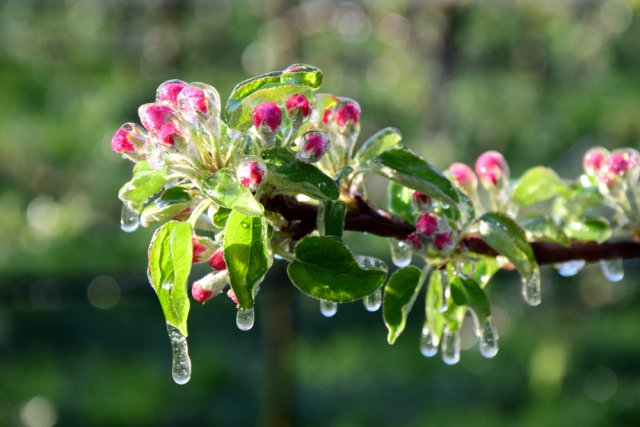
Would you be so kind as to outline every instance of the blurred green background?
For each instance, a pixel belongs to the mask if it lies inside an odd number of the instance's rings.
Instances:
[[[211,83],[225,99],[236,81],[297,62],[312,63],[325,71],[324,91],[354,98],[362,104],[364,138],[385,125],[400,128],[407,144],[442,169],[455,160],[470,163],[487,148],[503,151],[515,176],[537,163],[553,166],[566,178],[578,174],[582,153],[591,145],[638,147],[640,128],[640,0],[573,1],[525,0],[510,2],[364,0],[360,2],[223,0],[194,1],[4,0],[0,2],[0,406],[0,426],[339,426],[638,426],[640,418],[640,298],[636,290],[638,263],[626,262],[627,277],[617,285],[606,282],[595,265],[573,278],[560,279],[552,268],[543,269],[543,304],[534,310],[521,302],[516,275],[501,273],[490,289],[502,349],[494,360],[481,359],[469,328],[464,331],[462,361],[454,367],[420,356],[418,342],[422,316],[419,302],[410,317],[408,329],[393,347],[388,346],[380,313],[368,314],[359,303],[344,305],[333,319],[321,318],[316,302],[290,291],[283,266],[277,264],[261,288],[256,328],[247,334],[236,330],[233,304],[224,297],[191,309],[190,342],[194,371],[190,384],[175,386],[170,377],[170,350],[159,305],[146,280],[146,248],[152,231],[120,232],[117,190],[130,174],[131,165],[109,151],[109,140],[121,122],[137,120],[137,106],[153,99],[157,84],[170,78]],[[388,258],[384,239],[349,236],[355,251]],[[384,201],[384,181],[371,180],[372,199]]]

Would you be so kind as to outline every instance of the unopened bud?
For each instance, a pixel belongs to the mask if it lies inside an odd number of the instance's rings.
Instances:
[[[333,115],[333,111],[330,109],[326,109],[323,114],[322,121],[323,124],[328,125],[332,119]]]
[[[419,216],[416,222],[416,230],[420,233],[430,236],[438,230],[438,222],[437,218],[433,215],[428,213],[426,213]]]
[[[344,128],[351,125],[357,125],[360,121],[360,108],[356,103],[352,102],[348,102],[341,106],[336,112],[336,122],[339,127]]]
[[[116,153],[133,155],[135,153],[144,150],[147,140],[147,136],[145,131],[135,123],[124,123],[118,130],[111,139],[111,149]]]
[[[297,158],[302,161],[308,163],[313,163],[319,161],[322,156],[329,150],[329,139],[326,134],[320,131],[309,131],[302,136],[299,140],[297,155]]]
[[[255,191],[259,185],[263,182],[266,172],[266,168],[263,163],[257,160],[248,160],[241,163],[240,164],[237,169],[237,178],[241,185],[253,191]]]
[[[200,236],[194,235],[192,238],[192,263],[199,263],[207,261],[213,252],[216,246],[215,242],[207,237]]]
[[[203,122],[207,123],[217,118],[220,110],[220,98],[217,90],[213,87],[204,83],[195,82],[189,84],[183,89],[178,97],[178,101],[179,109],[184,118],[190,123]]]
[[[167,146],[174,146],[176,143],[176,138],[181,136],[180,131],[174,123],[169,122],[164,124],[163,124],[157,132],[157,137],[156,142],[162,145]]]
[[[252,114],[252,118],[254,126],[259,132],[268,133],[275,133],[282,121],[282,112],[278,104],[271,102],[261,102],[254,110]]]
[[[156,94],[156,102],[160,103],[165,102],[169,103],[175,107],[178,105],[178,95],[183,89],[187,84],[183,81],[175,79],[163,82],[157,89]]]
[[[451,248],[453,243],[451,236],[452,235],[451,231],[447,231],[440,233],[436,234],[434,238],[434,243],[436,247],[439,251],[447,250]]]
[[[222,271],[227,269],[226,263],[224,259],[224,252],[222,248],[219,248],[219,249],[215,251],[213,255],[209,258],[209,264],[211,268],[218,271]]]
[[[454,181],[464,192],[468,194],[472,194],[476,191],[478,182],[476,176],[471,168],[465,164],[457,162],[450,164],[448,169],[448,173],[450,174]]]
[[[424,248],[424,243],[423,243],[421,238],[418,233],[414,232],[412,233],[411,233],[407,236],[407,240],[415,249],[420,250]]]
[[[212,298],[221,293],[228,282],[228,275],[226,271],[216,271],[208,274],[201,279],[193,283],[191,293],[192,291],[192,297],[197,301],[203,304]]]
[[[138,112],[141,122],[148,132],[158,132],[163,125],[176,117],[176,114],[174,110],[167,106],[150,103],[139,106]]]
[[[416,212],[425,212],[430,210],[432,206],[432,202],[430,197],[418,191],[414,191],[411,196],[411,201],[413,208]]]
[[[299,94],[295,94],[290,96],[286,102],[285,108],[287,115],[292,122],[294,121],[301,122],[309,116],[311,112],[311,109],[309,101],[304,95]]]
[[[478,157],[475,164],[475,170],[483,186],[488,189],[495,187],[503,187],[507,182],[509,178],[509,169],[507,163],[502,155],[496,151],[487,151]]]
[[[609,151],[602,147],[593,147],[584,154],[583,161],[583,168],[586,174],[592,176],[598,175],[605,164],[609,155]]]
[[[604,168],[605,172],[622,177],[626,175],[628,171],[637,167],[640,160],[637,150],[628,148],[622,149],[614,150],[605,161]]]

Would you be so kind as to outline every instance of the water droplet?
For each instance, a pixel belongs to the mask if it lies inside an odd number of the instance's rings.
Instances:
[[[250,330],[254,326],[255,318],[254,307],[248,308],[244,308],[240,307],[237,311],[236,320],[237,327],[242,331],[246,331]]]
[[[407,266],[411,263],[412,259],[412,253],[411,246],[407,242],[394,239],[389,239],[390,251],[392,261],[395,266],[401,268]]]
[[[187,340],[180,330],[167,322],[167,329],[172,349],[172,375],[174,382],[180,385],[186,384],[190,380],[191,374],[191,361],[189,357]]]
[[[441,305],[438,311],[442,313],[447,311],[449,304],[451,290],[450,292],[450,286],[448,270],[444,268],[439,270],[440,278],[442,289],[442,296]]]
[[[624,275],[623,264],[622,259],[618,258],[614,258],[616,259],[602,260],[599,261],[601,271],[606,278],[611,282],[618,282],[623,279]]]
[[[321,299],[320,302],[320,310],[322,315],[326,317],[331,317],[335,315],[337,311],[339,305],[335,302],[330,301]]]
[[[481,332],[479,346],[480,352],[484,358],[491,358],[495,357],[498,352],[498,343],[499,337],[495,326],[490,317],[483,322],[481,328]]]
[[[139,226],[139,214],[131,208],[124,202],[122,206],[121,217],[121,229],[124,231],[129,233],[135,231]]]
[[[578,274],[585,264],[585,260],[572,260],[563,263],[559,263],[554,265],[560,275],[564,277],[569,277]]]
[[[387,265],[381,260],[377,258],[373,257],[365,256],[356,256],[355,259],[360,268],[368,270],[382,270],[386,273],[388,269]]]
[[[244,221],[242,221],[241,224],[242,227],[246,229],[250,228],[249,227],[249,226],[248,222]]]
[[[445,325],[442,337],[442,358],[444,362],[448,365],[453,365],[458,363],[460,359],[460,343],[461,341],[459,331],[450,331],[447,325]]]
[[[371,312],[375,312],[381,307],[382,301],[382,288],[378,288],[378,289],[368,296],[364,297],[363,302],[365,307],[367,311]]]
[[[172,289],[173,285],[173,283],[171,282],[170,282],[163,283],[162,288],[162,289],[166,291],[170,291]]]
[[[422,331],[420,342],[420,351],[423,356],[428,357],[432,357],[437,353],[438,349],[439,339],[431,332],[429,328],[425,326]]]
[[[326,186],[327,185],[323,182],[321,182],[318,184],[318,188],[321,190],[324,190]]]
[[[456,262],[456,270],[459,275],[464,278],[470,278],[474,275],[476,265],[474,260],[468,259],[461,259]]]
[[[536,266],[534,270],[530,276],[522,278],[522,295],[528,305],[536,306],[541,303],[541,295],[540,276],[540,272],[538,267]]]

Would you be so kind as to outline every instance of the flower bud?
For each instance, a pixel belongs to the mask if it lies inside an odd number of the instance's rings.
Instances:
[[[290,96],[286,102],[285,108],[287,115],[292,122],[294,121],[301,122],[309,116],[311,112],[311,108],[308,99],[303,95],[299,94],[295,94]]]
[[[451,249],[453,242],[451,237],[452,233],[451,231],[446,231],[441,233],[436,234],[434,238],[434,243],[437,250],[441,251]]]
[[[132,154],[144,150],[147,140],[146,132],[141,127],[134,123],[124,123],[118,130],[111,139],[111,148],[114,152],[122,154]]]
[[[360,121],[360,114],[361,114],[359,106],[354,102],[349,102],[344,104],[336,111],[336,115],[335,119],[338,126],[344,128],[350,125],[357,125]]]
[[[418,233],[414,232],[412,233],[411,233],[407,236],[407,240],[415,249],[420,250],[424,248],[424,244],[421,239]]]
[[[173,80],[168,80],[159,85],[156,92],[156,102],[161,103],[165,102],[170,104],[175,107],[178,105],[178,95],[183,89],[187,84],[183,81],[175,79]]]
[[[215,251],[213,255],[209,258],[209,265],[210,265],[212,269],[219,271],[223,271],[227,269],[226,263],[223,256],[224,254],[223,248],[219,248],[219,249]]]
[[[438,230],[438,222],[437,218],[433,215],[428,213],[426,213],[419,216],[416,222],[416,230],[420,233],[430,236]]]
[[[507,163],[502,155],[496,151],[487,151],[478,157],[475,164],[475,170],[483,186],[488,189],[495,187],[503,187],[507,182],[509,178],[509,169]]]
[[[192,238],[192,263],[199,263],[207,261],[218,245],[211,239],[207,237],[199,236],[194,234]]]
[[[141,122],[148,132],[158,132],[164,124],[176,118],[176,114],[174,110],[167,106],[150,103],[148,104],[144,104],[139,107],[138,111]]]
[[[605,164],[609,155],[609,151],[602,147],[594,147],[587,151],[583,158],[583,168],[586,174],[590,176],[594,176],[598,175]]]
[[[157,132],[156,142],[161,145],[168,146],[174,146],[176,142],[176,137],[180,137],[181,134],[176,125],[170,122],[163,124]]]
[[[192,297],[197,301],[203,304],[209,300],[222,292],[228,281],[228,275],[226,271],[216,271],[208,274],[201,279],[193,283],[191,293],[192,291]]]
[[[233,289],[231,288],[227,291],[227,295],[236,305],[239,304],[237,297]]]
[[[322,121],[323,124],[328,125],[332,119],[333,117],[333,111],[330,109],[326,109],[323,114]]]
[[[626,175],[628,171],[637,167],[640,160],[639,156],[636,150],[630,149],[619,149],[613,151],[606,159],[604,163],[604,172],[622,177]]]
[[[298,146],[297,157],[300,160],[307,163],[313,163],[319,161],[322,156],[329,150],[329,140],[326,134],[320,131],[309,131],[302,136],[299,140]]]
[[[411,202],[414,210],[418,212],[425,212],[431,210],[432,204],[430,197],[418,191],[414,191],[411,196]]]
[[[190,123],[205,122],[205,123],[217,118],[220,110],[220,98],[217,90],[213,87],[204,83],[194,82],[186,86],[180,93],[178,100],[179,109],[185,119]]]
[[[239,164],[237,171],[237,178],[241,185],[253,191],[255,191],[259,185],[263,182],[266,172],[266,168],[263,163],[257,160],[248,160]]]
[[[478,181],[477,183],[477,178],[472,169],[465,164],[456,162],[449,166],[448,172],[452,177],[454,181],[464,192],[468,194],[472,194],[476,192]]]
[[[254,110],[252,114],[252,118],[254,126],[259,132],[268,133],[275,133],[282,121],[282,112],[278,104],[271,102],[261,102]]]

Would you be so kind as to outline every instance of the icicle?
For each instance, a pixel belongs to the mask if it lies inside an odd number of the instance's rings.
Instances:
[[[555,267],[560,275],[564,277],[569,277],[578,274],[585,264],[585,260],[572,260],[563,263],[555,264]]]
[[[121,229],[124,231],[129,233],[135,231],[139,226],[139,214],[131,208],[129,206],[127,203],[123,203],[121,213]]]
[[[253,307],[249,308],[243,308],[241,307],[237,309],[236,322],[238,328],[243,331],[247,331],[253,328],[255,320],[255,315]]]
[[[174,382],[180,385],[186,384],[190,380],[191,374],[191,363],[188,352],[188,347],[186,338],[179,329],[168,323],[167,324],[167,329],[172,349],[172,375]]]
[[[623,264],[622,259],[618,258],[613,258],[615,259],[601,260],[599,261],[601,271],[608,281],[613,282],[617,282],[623,279],[624,275]]]
[[[459,331],[450,331],[447,325],[445,325],[442,337],[442,358],[444,362],[448,365],[453,365],[458,363],[460,359],[460,343],[461,341]]]
[[[530,276],[522,278],[522,295],[526,303],[532,306],[538,306],[541,302],[540,270],[536,267]]]
[[[433,357],[436,353],[437,355],[439,340],[430,330],[427,326],[424,326],[422,332],[420,343],[420,351],[423,356],[428,357]]]
[[[391,256],[392,261],[395,266],[401,268],[407,266],[411,263],[412,259],[412,253],[411,246],[407,242],[395,239],[389,239],[390,250]]]
[[[379,288],[371,294],[364,297],[363,302],[366,310],[370,312],[374,312],[378,310],[381,306],[382,302],[382,288]]]
[[[335,302],[330,301],[321,299],[320,302],[320,310],[322,315],[326,317],[331,317],[335,315],[337,311],[339,305]]]
[[[441,284],[442,286],[442,296],[441,305],[439,309],[440,313],[446,312],[448,308],[450,296],[450,285],[448,271],[445,267],[439,271]]]
[[[480,352],[484,358],[493,358],[498,352],[498,343],[499,337],[495,326],[490,317],[487,317],[481,326],[480,340],[479,345]]]
[[[474,275],[476,265],[474,260],[470,259],[462,259],[457,261],[456,266],[456,270],[459,275],[464,278],[470,278]]]

